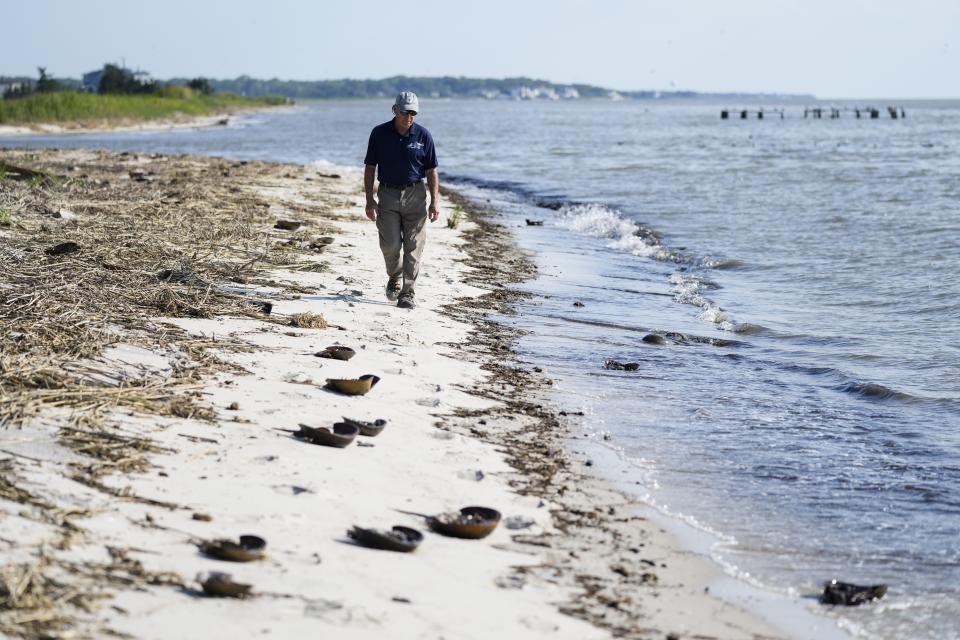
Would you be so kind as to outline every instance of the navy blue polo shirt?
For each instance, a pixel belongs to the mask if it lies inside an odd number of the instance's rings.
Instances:
[[[394,119],[373,128],[370,135],[364,164],[378,166],[378,178],[381,183],[394,184],[405,184],[423,179],[427,171],[438,166],[434,143],[431,135],[427,129],[414,122],[405,136],[398,133],[394,125]]]

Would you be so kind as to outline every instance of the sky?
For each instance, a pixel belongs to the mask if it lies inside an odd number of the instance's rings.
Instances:
[[[57,77],[76,77],[110,62],[147,70],[156,78],[193,77],[230,78],[245,74],[256,77],[307,80],[386,77],[394,75],[492,77],[527,76],[559,83],[587,83],[620,90],[690,90],[708,92],[812,93],[822,98],[960,98],[960,0],[407,0],[303,0],[162,0],[157,2],[98,0],[0,0],[0,15],[6,16],[0,34],[0,75],[36,75],[38,65]]]

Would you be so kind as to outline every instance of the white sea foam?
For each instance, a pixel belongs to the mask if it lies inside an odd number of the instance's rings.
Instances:
[[[640,256],[658,259],[666,259],[670,257],[669,253],[661,246],[648,240],[640,235],[641,228],[635,223],[623,217],[618,211],[600,204],[570,205],[561,208],[557,224],[562,227],[589,237],[609,239],[608,247]]]
[[[558,221],[559,226],[589,237],[609,239],[608,247],[638,256],[663,260],[671,258],[671,253],[662,246],[651,240],[649,235],[643,234],[640,226],[624,217],[620,212],[600,204],[569,205],[561,209]],[[690,275],[675,274],[670,278],[677,301],[701,308],[700,319],[728,331],[735,331],[737,325],[721,308],[700,293],[704,289],[709,287],[705,281]]]
[[[347,168],[340,165],[334,163],[326,159],[316,159],[307,164],[308,166],[319,170],[342,169]]]
[[[702,311],[699,317],[702,321],[716,325],[721,329],[728,331],[736,331],[737,326],[730,316],[711,300],[701,294],[702,290],[709,287],[703,280],[691,275],[676,273],[670,276],[670,280],[676,301],[681,303],[699,307]]]

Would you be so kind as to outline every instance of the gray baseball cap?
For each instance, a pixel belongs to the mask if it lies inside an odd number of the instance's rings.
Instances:
[[[417,94],[407,91],[405,91],[398,94],[395,100],[395,105],[402,111],[411,111],[419,113],[419,106]]]

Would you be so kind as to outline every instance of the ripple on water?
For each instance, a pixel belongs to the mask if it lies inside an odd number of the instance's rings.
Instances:
[[[917,401],[916,397],[909,394],[891,389],[881,384],[865,382],[850,382],[834,387],[839,391],[873,399],[886,400]]]

